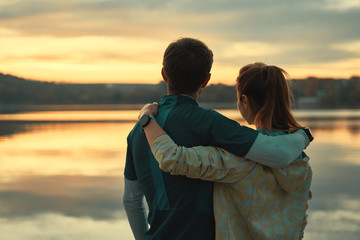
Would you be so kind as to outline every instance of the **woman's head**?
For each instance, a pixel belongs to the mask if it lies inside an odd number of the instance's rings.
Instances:
[[[241,68],[237,80],[237,89],[238,107],[240,112],[249,124],[254,124],[259,128],[269,130],[273,129],[284,130],[295,130],[301,128],[301,125],[297,123],[291,112],[291,92],[288,86],[287,81],[288,74],[281,68],[274,66],[268,66],[263,63],[256,63],[252,64],[249,64]]]

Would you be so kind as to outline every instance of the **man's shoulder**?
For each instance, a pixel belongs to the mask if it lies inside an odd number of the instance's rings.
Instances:
[[[219,124],[225,124],[230,122],[237,123],[235,120],[231,119],[226,116],[225,116],[219,112],[215,110],[207,108],[199,107],[199,111],[198,109],[199,114],[204,116],[205,117],[210,121],[213,121]]]
[[[212,118],[223,118],[228,119],[228,118],[215,110],[209,108],[205,108],[197,105],[188,105],[184,107],[187,109],[181,109],[181,106],[179,110],[180,111],[184,111],[182,110],[189,111],[195,115],[203,115]]]
[[[209,118],[215,118],[228,119],[228,118],[216,111],[212,109],[206,108],[199,106],[197,102],[192,98],[190,96],[182,95],[168,95],[163,97],[159,103],[159,112],[171,112],[171,114],[180,115],[185,115],[190,114],[196,116],[205,116]]]
[[[128,142],[129,144],[132,140],[135,134],[137,134],[137,133],[140,129],[140,127],[139,122],[137,122],[129,133],[127,137]]]

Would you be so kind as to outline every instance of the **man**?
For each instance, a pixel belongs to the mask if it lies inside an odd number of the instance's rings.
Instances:
[[[296,158],[305,147],[310,143],[304,131],[299,131],[295,134],[276,137],[267,137],[252,129],[242,126],[212,110],[200,108],[196,102],[202,89],[206,86],[209,80],[213,59],[212,53],[205,44],[198,40],[189,38],[182,38],[170,44],[164,53],[162,75],[168,86],[168,95],[163,97],[159,103],[159,111],[155,119],[178,145],[189,147],[200,145],[209,146],[218,146],[241,157],[246,157],[252,160],[279,159],[285,162],[279,166],[286,165]],[[128,145],[125,172],[125,188],[123,200],[130,224],[136,239],[215,239],[213,208],[213,183],[196,179],[190,179],[183,176],[175,176],[162,172],[152,154],[142,129],[150,121],[152,116],[146,115],[135,126],[128,136]],[[149,208],[149,215],[146,217],[143,201],[144,194]],[[279,141],[290,144],[279,144]]]

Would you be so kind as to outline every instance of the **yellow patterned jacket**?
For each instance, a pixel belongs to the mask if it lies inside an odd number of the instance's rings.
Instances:
[[[246,159],[238,157],[220,148],[199,146],[191,148],[180,147],[174,143],[169,136],[164,135],[155,140],[152,146],[152,151],[162,170],[175,175],[185,175],[191,178],[197,178],[215,182],[213,199],[216,228],[216,239],[223,240],[232,239],[281,240],[302,239],[304,229],[306,225],[306,211],[308,207],[307,202],[311,197],[310,187],[312,176],[312,171],[308,162],[309,158],[304,154],[294,161],[288,167],[276,169],[268,167]]]

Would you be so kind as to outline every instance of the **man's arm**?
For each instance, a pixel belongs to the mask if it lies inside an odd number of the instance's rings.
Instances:
[[[304,130],[301,129],[296,132],[292,134],[289,134],[277,136],[267,136],[259,133],[252,146],[249,151],[245,156],[247,158],[262,164],[268,166],[275,168],[279,168],[288,166],[291,162],[297,158],[305,148],[309,145],[310,141]]]
[[[213,138],[210,140],[209,145],[214,146],[218,146],[241,157],[244,156],[249,159],[271,167],[285,167],[298,157],[301,153],[310,143],[309,139],[304,130],[300,130],[292,134],[276,136],[267,136],[247,127],[241,126],[221,115],[213,123],[214,127],[211,128]],[[151,119],[148,125],[144,127],[144,130],[150,146],[158,137],[167,134],[158,124],[155,119]],[[156,115],[158,109],[157,104],[146,104],[140,112],[139,118],[145,114],[151,114]],[[223,135],[225,132],[229,139],[228,139],[219,143],[216,136]],[[239,149],[239,145],[235,144],[237,141],[242,142],[243,149]]]
[[[123,204],[135,239],[140,240],[144,239],[145,234],[148,229],[148,226],[146,218],[146,212],[145,207],[143,201],[144,195],[141,189],[138,181],[136,180],[131,181],[124,177],[125,187],[124,186]]]
[[[274,136],[267,136],[258,131],[245,126],[242,126],[236,122],[220,114],[217,115],[213,114],[211,126],[209,126],[210,136],[211,137],[206,144],[208,146],[215,146],[220,147],[238,156],[247,158],[262,164],[273,167],[285,167],[298,157],[301,153],[310,143],[309,139],[304,130],[300,130],[294,133],[290,134]]]

